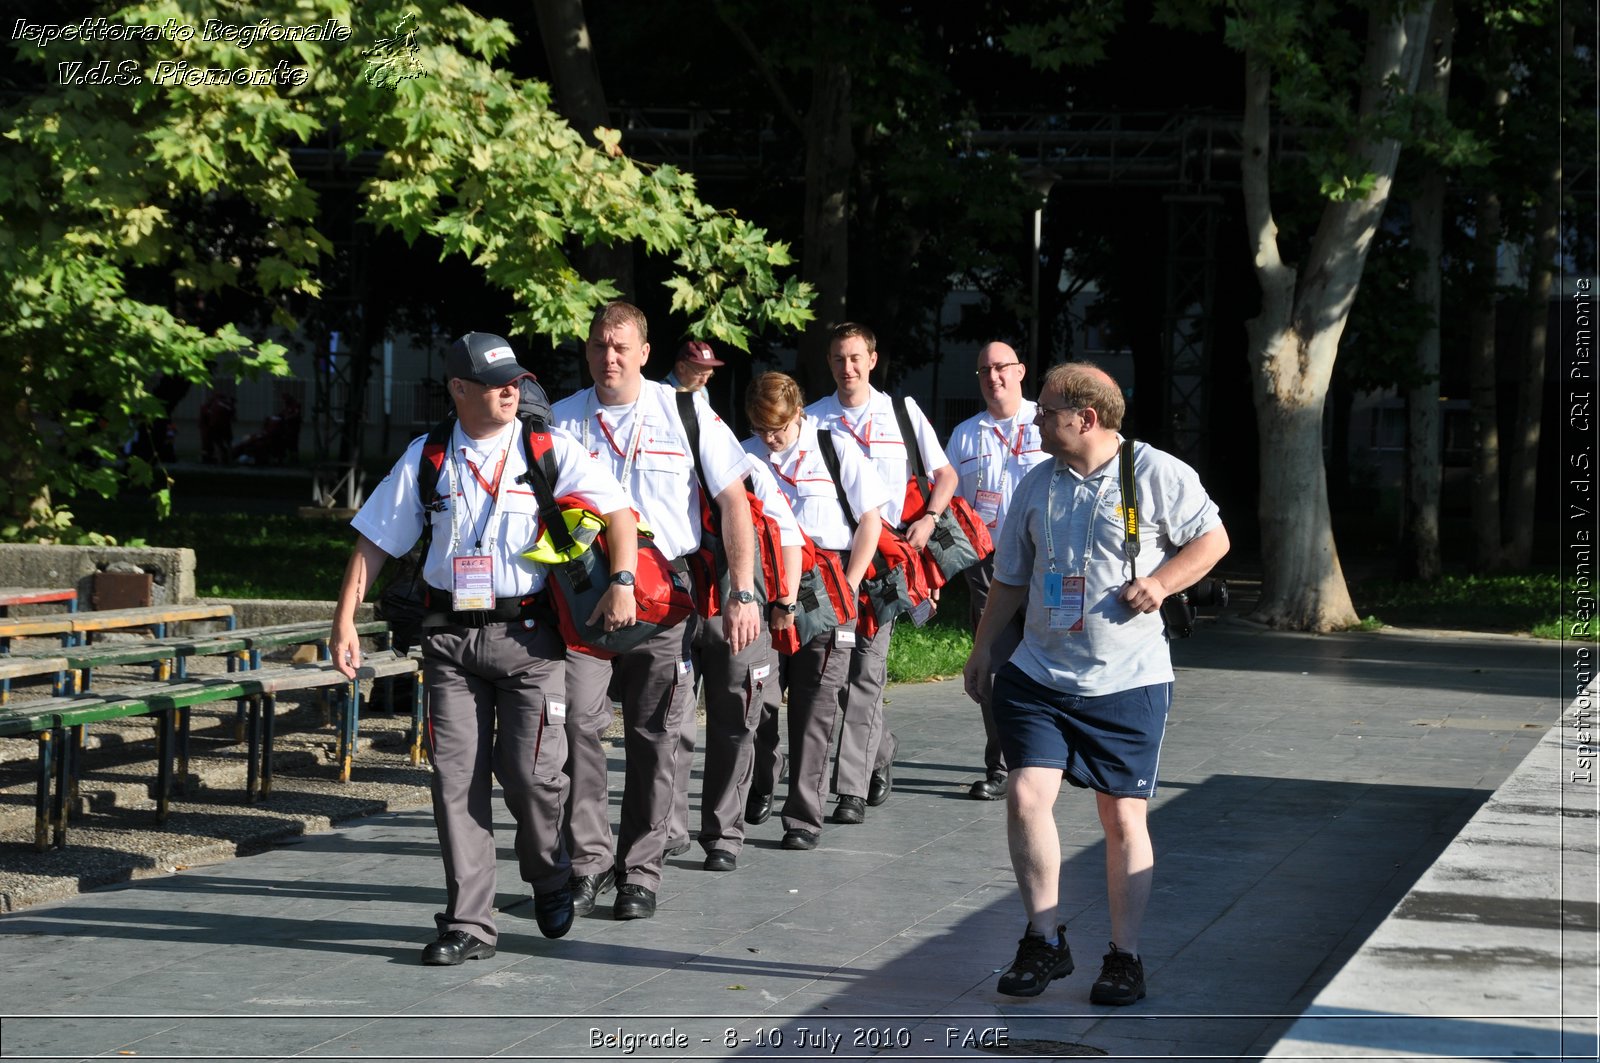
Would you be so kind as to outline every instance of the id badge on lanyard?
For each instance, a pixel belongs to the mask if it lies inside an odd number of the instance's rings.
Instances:
[[[982,489],[978,489],[976,493],[976,504],[975,508],[979,516],[989,528],[994,529],[996,525],[1002,496],[1000,492]]]
[[[466,555],[452,558],[452,607],[454,611],[463,612],[492,610],[495,606],[495,600],[492,557],[484,555]]]
[[[1049,612],[1049,629],[1070,632],[1081,632],[1084,628],[1085,579],[1082,575],[1068,576],[1052,571],[1044,574],[1044,603]]]

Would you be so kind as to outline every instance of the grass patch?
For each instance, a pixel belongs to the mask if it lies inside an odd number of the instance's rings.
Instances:
[[[959,578],[941,590],[939,606],[934,618],[925,627],[917,628],[906,619],[897,623],[892,636],[888,657],[888,677],[890,682],[920,682],[959,676],[971,654],[973,629],[969,621],[969,592],[964,578]]]
[[[1363,628],[1376,616],[1385,624],[1453,630],[1527,633],[1546,638],[1574,637],[1573,631],[1583,631],[1574,612],[1563,613],[1560,579],[1556,573],[1548,572],[1531,574],[1450,576],[1427,582],[1374,580],[1352,589],[1359,613],[1369,616]]]

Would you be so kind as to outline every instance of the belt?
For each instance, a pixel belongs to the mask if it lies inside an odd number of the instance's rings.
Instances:
[[[454,610],[441,610],[426,614],[422,621],[422,628],[433,628],[445,626],[483,627],[490,623],[515,621],[534,615],[543,596],[540,592],[522,597],[496,598],[494,608],[485,610],[458,611]],[[450,600],[452,594],[429,586],[429,600]]]

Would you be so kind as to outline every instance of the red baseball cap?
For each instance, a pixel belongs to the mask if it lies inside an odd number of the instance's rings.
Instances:
[[[677,353],[677,359],[693,362],[698,365],[713,367],[722,366],[726,363],[717,357],[709,344],[699,340],[689,340],[684,343]]]

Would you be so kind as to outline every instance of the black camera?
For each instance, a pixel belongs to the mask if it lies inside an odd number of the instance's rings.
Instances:
[[[1208,578],[1200,581],[1186,590],[1170,595],[1163,602],[1160,610],[1169,638],[1187,638],[1192,634],[1199,607],[1222,608],[1227,606],[1229,599],[1228,587],[1224,580]]]

